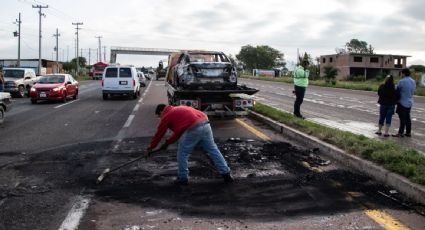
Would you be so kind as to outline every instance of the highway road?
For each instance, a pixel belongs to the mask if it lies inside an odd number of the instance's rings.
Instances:
[[[190,159],[190,186],[182,188],[172,185],[176,172],[175,145],[170,146],[169,150],[158,154],[111,174],[100,184],[95,183],[97,177],[105,168],[115,166],[140,156],[146,148],[159,120],[154,114],[155,105],[167,102],[164,81],[152,81],[143,89],[141,97],[135,100],[120,97],[105,101],[101,98],[100,81],[83,81],[81,85],[79,98],[65,103],[47,103],[31,104],[28,98],[15,99],[13,110],[8,113],[4,124],[0,126],[0,229],[200,229],[382,229],[393,227],[404,229],[425,229],[425,216],[419,214],[423,207],[408,203],[402,205],[385,196],[391,194],[395,198],[402,198],[389,188],[361,175],[351,172],[334,161],[329,165],[318,164],[311,156],[321,157],[319,153],[293,143],[265,126],[247,118],[229,119],[210,118],[216,141],[231,168],[236,182],[226,186],[202,150],[197,148]],[[288,109],[292,102],[291,91],[284,91],[285,85],[280,86],[275,83],[250,82],[260,89],[258,100]],[[306,109],[312,102],[308,101],[303,105],[306,117],[311,118],[313,113]],[[332,98],[332,93],[322,93],[317,98]],[[346,112],[347,120],[355,120],[356,115]],[[361,104],[346,99],[346,106]],[[309,101],[314,91],[306,93]],[[355,111],[368,107],[355,107]],[[416,109],[413,115],[418,118]],[[418,136],[416,128],[414,135]]]
[[[307,90],[301,110],[306,119],[332,127],[344,130],[374,138],[385,139],[374,134],[378,128],[379,110],[378,95],[374,92],[341,89],[313,86],[309,86]],[[292,113],[295,97],[292,92],[293,88],[293,84],[245,79],[240,79],[241,84],[260,89],[260,92],[256,94],[256,100],[263,103],[280,109],[287,112]],[[418,150],[425,153],[425,97],[415,97],[413,107],[411,111],[412,119],[412,138],[387,138],[395,141],[404,146]],[[397,133],[399,124],[398,116],[394,115],[391,130],[392,133]]]

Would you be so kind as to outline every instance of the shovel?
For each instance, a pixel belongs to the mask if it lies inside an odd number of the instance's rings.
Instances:
[[[142,156],[138,157],[135,159],[120,165],[114,168],[110,169],[111,168],[106,168],[100,175],[97,179],[97,184],[101,183],[102,181],[106,176],[108,174],[124,167],[131,164],[144,158],[146,158],[151,154],[156,153],[162,150],[163,149],[157,149],[159,150],[152,151],[148,154],[143,154]]]

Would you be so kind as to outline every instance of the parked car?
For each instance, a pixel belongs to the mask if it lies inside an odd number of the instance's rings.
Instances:
[[[5,112],[9,111],[10,110],[12,105],[11,101],[11,97],[10,93],[0,92],[0,123],[1,125],[4,121],[5,117]]]
[[[35,104],[40,100],[46,100],[59,101],[66,102],[68,98],[77,99],[79,90],[79,83],[69,74],[47,74],[49,75],[44,75],[40,77],[36,84],[31,88],[30,93],[31,102]]]
[[[146,85],[146,78],[143,72],[138,72],[138,76],[140,85],[141,87],[145,87]]]
[[[31,88],[35,83],[37,81],[37,77],[34,70],[30,68],[13,68],[5,67],[7,68],[3,68],[3,73],[5,81],[4,88],[4,92],[9,92],[12,96],[17,97],[25,97],[25,95],[29,95],[29,92]]]
[[[116,65],[108,66],[105,70],[103,74],[102,81],[102,91],[103,99],[107,100],[109,96],[116,95],[127,95],[135,99],[140,95],[140,85],[137,71],[134,66]]]

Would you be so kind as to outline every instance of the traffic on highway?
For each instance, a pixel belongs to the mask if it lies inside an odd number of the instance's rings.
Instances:
[[[204,229],[208,230],[243,229],[362,229],[425,229],[425,103],[424,94],[425,65],[421,64],[423,49],[416,40],[392,41],[389,47],[383,35],[401,34],[383,23],[389,20],[397,28],[421,31],[415,26],[421,18],[414,10],[422,5],[402,2],[393,5],[380,0],[373,4],[382,11],[373,12],[369,2],[338,3],[332,0],[317,4],[302,0],[298,3],[223,1],[146,2],[138,1],[120,3],[80,1],[70,3],[50,1],[8,1],[0,17],[2,44],[0,62],[0,230],[79,230]],[[377,47],[355,37],[360,35],[381,46]],[[19,16],[10,27],[11,12]],[[412,15],[397,21],[392,15]],[[389,28],[384,34],[374,23]],[[329,50],[336,54],[323,54]]]

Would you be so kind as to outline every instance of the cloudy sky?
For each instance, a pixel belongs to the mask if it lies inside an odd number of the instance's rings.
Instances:
[[[410,55],[408,64],[425,64],[425,0],[323,0],[319,1],[309,0],[231,0],[126,0],[122,1],[104,0],[100,1],[88,0],[1,0],[2,4],[0,12],[0,59],[17,57],[17,38],[13,37],[13,33],[18,27],[13,23],[20,12],[22,16],[21,32],[22,36],[21,51],[21,58],[38,58],[38,9],[33,9],[32,5],[49,5],[43,12],[46,16],[42,21],[43,43],[43,58],[52,59],[55,42],[53,35],[58,27],[60,35],[59,40],[60,60],[73,58],[75,54],[75,27],[71,22],[84,22],[80,31],[80,48],[83,48],[83,55],[88,58],[88,49],[92,49],[91,63],[96,59],[94,50],[98,47],[96,36],[102,36],[102,44],[108,49],[112,46],[183,49],[199,49],[223,51],[227,54],[237,54],[243,45],[268,45],[283,52],[287,61],[296,61],[297,49],[315,56],[335,53],[335,48],[341,47],[352,38],[363,40],[374,46],[377,53]],[[160,56],[145,56],[119,55],[117,61],[121,63],[140,65],[155,65],[158,60],[165,58]]]

